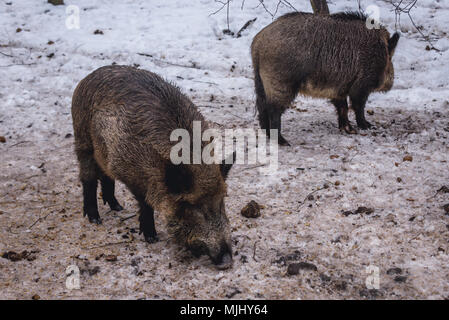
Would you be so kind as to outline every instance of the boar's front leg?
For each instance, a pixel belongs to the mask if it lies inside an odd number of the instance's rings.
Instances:
[[[362,91],[363,92],[357,92],[356,94],[350,95],[352,109],[354,110],[356,117],[357,124],[360,129],[365,130],[371,128],[372,126],[365,118],[365,113],[364,111],[366,102],[368,98],[368,94],[367,94]]]
[[[338,116],[339,129],[344,131],[349,134],[354,134],[357,132],[356,131],[351,125],[348,118],[348,105],[346,97],[341,99],[332,99],[331,101],[334,105],[336,108]]]
[[[154,243],[159,240],[157,234],[154,223],[154,212],[153,208],[146,203],[144,196],[140,195],[135,195],[136,198],[139,204],[140,210],[139,220],[140,224],[140,230],[139,234],[144,234],[145,240],[149,243]]]
[[[259,111],[259,115],[258,116],[261,129],[266,130],[267,128],[268,130],[270,126],[269,117],[267,112],[268,111],[264,109]]]
[[[115,181],[103,173],[102,172],[100,178],[101,184],[102,196],[104,204],[108,203],[110,207],[110,209],[115,211],[119,211],[123,210],[123,208],[118,202],[114,195],[115,189]]]
[[[101,220],[98,211],[96,195],[97,187],[97,180],[96,178],[92,180],[82,181],[83,190],[84,206],[83,205],[84,216],[88,216],[89,221],[92,223],[101,224]]]
[[[89,152],[78,151],[77,153],[80,165],[80,179],[82,184],[83,192],[83,215],[88,217],[91,223],[101,224],[101,220],[98,212],[97,201],[97,166],[95,161],[91,153]]]

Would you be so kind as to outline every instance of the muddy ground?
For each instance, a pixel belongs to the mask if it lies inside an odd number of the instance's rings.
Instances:
[[[137,232],[136,204],[129,192],[120,183],[116,193],[126,210],[112,213],[99,201],[103,225],[91,225],[82,215],[81,189],[77,177],[78,170],[73,151],[73,138],[68,115],[58,116],[59,120],[42,140],[27,139],[26,128],[19,138],[1,144],[1,251],[28,252],[16,261],[0,258],[0,296],[9,299],[28,299],[36,295],[43,299],[62,298],[265,298],[269,299],[362,298],[449,298],[447,261],[448,255],[449,216],[444,214],[443,205],[449,201],[447,189],[440,189],[448,180],[447,147],[446,140],[449,117],[442,112],[404,112],[399,108],[377,108],[369,119],[377,124],[377,129],[354,135],[341,134],[336,127],[334,110],[323,102],[310,101],[310,107],[289,110],[285,118],[285,135],[293,146],[280,148],[280,175],[269,180],[252,166],[236,165],[228,181],[227,211],[232,225],[235,256],[235,266],[229,271],[216,271],[206,258],[195,259],[171,240],[157,212],[156,224],[161,240],[155,244],[146,244]],[[250,113],[243,111],[250,101],[236,101],[231,107],[219,101],[205,104],[205,99],[195,98],[204,114],[209,118],[220,109],[237,126],[258,126]],[[66,267],[77,264],[81,273],[81,290],[66,289]],[[256,219],[243,218],[239,210],[251,199],[263,206],[261,217]],[[366,282],[368,265],[379,267],[380,273],[380,289],[367,290]],[[316,266],[316,270],[300,270],[298,275],[287,274],[288,264],[305,261]],[[369,207],[373,212],[355,213],[358,207]],[[423,129],[433,127],[431,135]],[[403,161],[408,154],[412,161]]]
[[[118,184],[116,196],[126,210],[112,213],[99,201],[102,225],[91,225],[82,215],[82,203],[77,164],[73,150],[73,134],[70,111],[71,97],[77,83],[96,68],[113,63],[133,65],[155,72],[180,86],[208,119],[226,128],[259,128],[254,112],[253,73],[249,51],[252,38],[273,19],[257,1],[232,2],[230,28],[236,32],[250,19],[258,18],[239,38],[222,33],[228,22],[224,10],[211,16],[219,4],[208,0],[190,1],[77,1],[80,11],[80,29],[68,29],[66,8],[41,1],[0,1],[0,137],[0,193],[0,299],[173,299],[182,298],[205,299],[449,299],[449,214],[443,206],[449,203],[449,97],[447,71],[449,46],[447,20],[449,6],[441,1],[422,0],[412,13],[415,20],[439,51],[433,50],[407,18],[397,27],[395,13],[382,1],[374,1],[382,10],[380,18],[391,32],[398,28],[402,35],[394,57],[395,83],[389,94],[372,94],[367,104],[367,119],[377,127],[354,135],[343,134],[338,130],[335,109],[326,101],[299,97],[283,117],[283,133],[292,146],[279,148],[279,167],[275,175],[265,176],[253,165],[236,165],[229,175],[226,208],[231,225],[234,250],[234,266],[231,270],[217,271],[206,257],[197,259],[174,243],[167,232],[160,212],[156,212],[156,225],[160,238],[158,243],[148,245],[138,233],[137,204],[123,185]],[[261,217],[254,219],[244,218],[239,211],[252,199],[262,206]],[[66,271],[71,265],[80,269],[80,289],[68,289]],[[331,13],[356,8],[356,0],[340,0],[330,3]],[[369,274],[366,270],[379,270],[379,289],[371,288]],[[299,1],[297,10],[310,11],[309,1]],[[278,15],[290,11],[288,7],[280,6]],[[277,2],[265,2],[274,12]],[[362,1],[363,8],[372,3]]]

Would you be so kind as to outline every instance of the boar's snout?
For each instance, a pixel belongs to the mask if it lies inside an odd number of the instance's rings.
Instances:
[[[206,243],[199,241],[195,241],[188,246],[190,250],[194,256],[198,257],[202,255],[208,255],[216,267],[218,269],[222,270],[227,269],[231,267],[233,263],[231,246],[225,241],[222,242],[218,250],[214,250],[214,249],[207,246]]]
[[[232,263],[232,251],[231,232],[228,219],[226,215],[224,203],[222,197],[214,197],[217,199],[205,200],[199,205],[182,205],[171,218],[168,225],[171,233],[175,235],[180,244],[184,244],[191,253],[197,257],[204,255],[209,256],[212,262],[220,269],[225,269],[231,267]]]
[[[213,263],[215,264],[216,268],[222,270],[227,269],[231,267],[233,263],[232,255],[232,251],[229,245],[225,242],[222,245],[220,250],[216,256],[215,254],[215,256],[211,254],[209,255]]]

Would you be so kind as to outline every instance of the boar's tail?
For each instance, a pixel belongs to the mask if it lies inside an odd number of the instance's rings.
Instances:
[[[257,62],[255,58],[253,62],[254,68],[255,92],[256,92],[256,106],[255,113],[259,112],[259,114],[262,112],[264,107],[266,98],[265,93],[265,92],[262,80],[260,76],[259,69],[258,60]]]

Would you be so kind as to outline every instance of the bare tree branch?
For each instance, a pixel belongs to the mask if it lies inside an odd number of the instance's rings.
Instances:
[[[274,12],[271,12],[267,7],[264,2],[264,0],[259,0],[259,5],[254,8],[254,9],[259,7],[261,5],[268,14],[274,19],[279,9],[280,5],[282,5],[289,8],[295,10],[293,11],[298,11],[289,1],[285,0],[279,0],[276,5],[275,10]]]
[[[224,7],[226,7],[229,3],[232,0],[228,0],[225,2],[219,0],[215,0],[216,3],[219,3],[223,5],[217,10],[209,15],[210,16],[214,15],[218,13],[224,9]]]
[[[14,57],[14,56],[1,52],[0,53],[0,54],[8,57]]]
[[[395,29],[398,29],[398,24],[400,27],[400,22],[401,14],[406,14],[413,26],[419,33],[422,37],[428,43],[430,50],[441,51],[435,47],[431,41],[429,35],[425,35],[422,31],[421,27],[417,26],[411,14],[412,9],[416,7],[418,0],[383,0],[393,6],[395,14]]]

